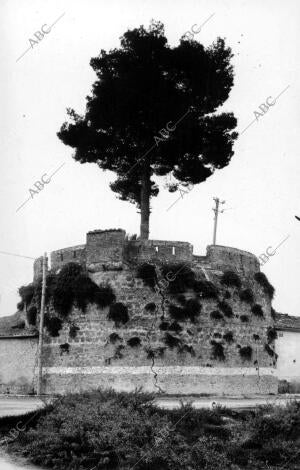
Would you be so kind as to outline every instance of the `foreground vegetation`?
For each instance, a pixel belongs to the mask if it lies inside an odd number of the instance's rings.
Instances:
[[[22,430],[14,441],[9,444],[9,450],[26,456],[30,461],[43,467],[60,470],[99,469],[142,470],[176,470],[261,469],[300,469],[300,403],[293,402],[285,407],[261,407],[254,411],[237,412],[217,407],[211,410],[194,410],[188,405],[176,410],[162,410],[154,406],[152,396],[139,393],[126,394],[109,391],[96,391],[88,393],[69,395],[44,409],[37,415],[36,411],[29,419],[11,418],[0,421],[2,438],[18,422],[18,429]]]

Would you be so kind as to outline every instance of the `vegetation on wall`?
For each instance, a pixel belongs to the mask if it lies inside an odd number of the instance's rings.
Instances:
[[[70,349],[70,347],[69,343],[64,343],[59,346],[60,348],[60,350],[61,354],[66,353],[68,354]]]
[[[188,299],[183,307],[179,307],[171,303],[168,308],[169,313],[171,317],[175,320],[180,321],[191,320],[189,321],[195,322],[196,318],[199,316],[201,309],[201,305],[197,299]]]
[[[225,360],[224,347],[221,343],[214,340],[211,341],[212,349],[212,358],[218,360],[223,361]]]
[[[212,311],[210,314],[210,317],[215,320],[219,320],[223,319],[223,315],[217,310],[214,310],[216,311]]]
[[[152,313],[155,312],[156,308],[156,304],[153,302],[149,302],[151,303],[147,303],[145,307],[145,310]]]
[[[135,336],[136,337],[131,337],[131,338],[127,340],[127,344],[131,347],[133,347],[131,348],[137,347],[141,345],[141,341],[139,337]]]
[[[71,339],[75,339],[77,335],[77,333],[80,329],[79,327],[74,324],[72,324],[69,329],[69,336]]]
[[[46,314],[44,320],[44,324],[50,336],[55,337],[59,336],[59,331],[61,330],[62,326],[63,323],[61,319],[55,316],[51,316],[51,317]]]
[[[241,281],[239,275],[233,271],[229,270],[228,270],[224,272],[221,279],[221,284],[222,284],[228,287],[235,287],[240,288],[241,286]]]
[[[108,317],[109,320],[114,321],[116,326],[120,326],[120,324],[126,324],[129,320],[128,309],[126,305],[121,302],[118,302],[111,304],[109,308]]]
[[[27,320],[29,325],[34,326],[36,325],[37,315],[37,308],[33,305],[27,310],[26,317],[27,315]]]
[[[248,288],[243,290],[242,290],[239,295],[241,301],[243,301],[247,303],[252,304],[254,301],[254,295],[252,289]]]
[[[233,338],[233,332],[231,331],[227,332],[223,335],[223,338],[226,342],[231,343],[232,343],[234,339]]]
[[[218,305],[219,309],[223,312],[225,316],[229,318],[232,317],[233,317],[233,312],[231,307],[227,302],[223,301],[222,301],[218,303]]]
[[[115,344],[117,341],[121,341],[121,337],[116,333],[114,332],[109,335],[109,341],[111,344]]]
[[[262,309],[261,305],[257,304],[256,304],[252,306],[251,310],[254,315],[258,317],[263,317],[264,315],[263,309]]]
[[[252,357],[252,353],[253,351],[251,346],[244,346],[239,348],[239,353],[242,359],[250,361]]]
[[[144,284],[154,290],[154,289],[157,284],[157,276],[156,272],[155,265],[147,263],[143,263],[137,267],[136,276],[141,279],[143,280]]]
[[[255,272],[254,278],[258,284],[262,287],[264,291],[270,298],[271,299],[273,299],[275,291],[274,287],[271,285],[265,274],[261,272],[257,272],[256,274]]]
[[[172,348],[177,347],[181,345],[181,340],[178,338],[169,333],[165,333],[164,337],[163,339],[165,343],[168,347],[172,349]]]
[[[278,335],[276,329],[273,327],[269,327],[267,331],[267,337],[268,343],[271,343],[275,341],[276,338],[277,340]]]
[[[241,315],[240,318],[241,321],[245,323],[248,322],[249,322],[249,317],[246,315]]]

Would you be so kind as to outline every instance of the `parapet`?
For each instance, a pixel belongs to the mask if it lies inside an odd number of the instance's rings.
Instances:
[[[153,240],[133,240],[127,242],[124,254],[125,260],[136,262],[143,262],[151,260],[158,262],[192,262],[193,256],[193,246],[187,242]]]
[[[66,264],[72,262],[76,262],[85,266],[86,262],[86,245],[78,245],[58,250],[51,252],[51,269],[56,271]]]
[[[251,273],[260,271],[260,266],[258,258],[254,255],[252,253],[235,248],[225,246],[217,245],[208,245],[207,250],[206,262],[214,268],[222,270],[227,269],[231,269],[239,271],[243,274]]]

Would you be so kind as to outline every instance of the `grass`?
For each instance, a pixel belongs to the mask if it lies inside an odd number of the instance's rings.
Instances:
[[[300,403],[292,402],[285,407],[262,406],[253,411],[232,411],[220,406],[210,409],[193,409],[190,405],[171,410],[157,408],[154,404],[152,395],[139,393],[120,393],[99,390],[78,394],[68,395],[55,404],[35,413],[35,417],[24,428],[25,416],[0,419],[0,431],[4,436],[19,423],[19,429],[26,429],[18,435],[14,442],[9,444],[9,451],[23,454],[31,462],[40,466],[57,470],[74,469],[81,470],[85,469],[152,470],[194,470],[203,469],[208,470],[239,469],[256,470],[278,470],[282,467],[291,470],[299,469],[300,456]]]

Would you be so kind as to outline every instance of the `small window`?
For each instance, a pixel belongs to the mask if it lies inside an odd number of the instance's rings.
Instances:
[[[63,261],[63,255],[64,254],[60,253],[60,261]]]
[[[73,258],[76,258],[76,251],[73,251]]]
[[[158,246],[155,246],[155,250],[157,254],[158,251]]]
[[[173,245],[172,250],[172,255],[175,255],[175,248]]]

